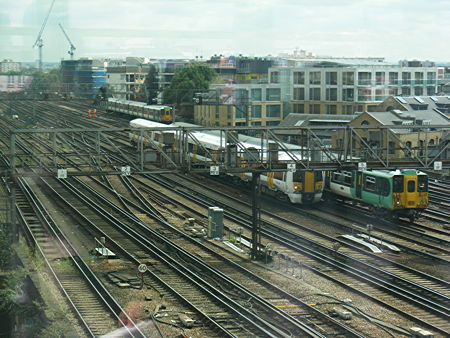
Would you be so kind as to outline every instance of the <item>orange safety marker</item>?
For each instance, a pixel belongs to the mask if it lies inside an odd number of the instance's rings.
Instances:
[[[91,110],[90,108],[87,112],[88,112],[87,118],[88,117],[97,117],[97,116],[96,112],[97,113],[96,109]]]

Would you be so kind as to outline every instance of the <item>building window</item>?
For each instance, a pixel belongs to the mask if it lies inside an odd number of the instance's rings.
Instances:
[[[361,88],[359,88],[358,91],[358,101],[370,101],[372,100],[371,93],[371,89]]]
[[[320,114],[320,104],[310,104],[309,107],[309,113],[312,114]]]
[[[304,84],[305,82],[305,72],[294,72],[294,76],[293,81],[294,84]]]
[[[312,84],[321,84],[321,73],[319,72],[310,72],[309,75],[310,76],[309,83]]]
[[[281,105],[267,105],[266,108],[266,117],[269,118],[277,118],[281,117]]]
[[[260,105],[253,105],[251,108],[252,114],[252,118],[261,118],[261,111],[262,106]]]
[[[343,109],[343,113],[349,115],[353,114],[355,109],[355,106],[351,105],[345,105],[341,108]]]
[[[358,84],[361,85],[370,85],[371,83],[371,78],[372,74],[369,72],[358,72]]]
[[[411,83],[411,72],[402,72],[402,84],[405,85],[410,85]]]
[[[327,88],[326,91],[326,100],[329,101],[337,101],[337,88]]]
[[[436,72],[427,72],[427,84],[430,84],[435,85],[436,83]]]
[[[393,96],[397,96],[398,94],[398,87],[389,87],[388,91],[389,93],[389,95]]]
[[[392,85],[397,85],[398,83],[398,73],[396,72],[389,72],[389,84]]]
[[[423,73],[421,72],[415,72],[415,84],[423,84]]]
[[[320,88],[310,88],[310,94],[309,92],[310,96],[309,99],[311,100],[320,101],[321,97],[320,99]]]
[[[270,73],[270,83],[279,83],[279,72],[277,71],[275,71]]]
[[[346,88],[342,90],[342,100],[344,101],[353,102],[354,100],[354,89],[352,88]]]
[[[389,141],[388,145],[389,147],[389,154],[394,154],[395,152],[396,143],[392,141]]]
[[[423,87],[414,87],[414,94],[415,96],[419,96],[423,95]]]
[[[267,121],[266,124],[266,126],[277,126],[279,123],[279,121]]]
[[[376,85],[384,85],[385,81],[385,73],[383,72],[376,72],[375,77]]]
[[[402,87],[402,96],[407,96],[411,95],[411,92],[410,87]]]
[[[293,112],[296,113],[304,113],[304,104],[293,104]]]
[[[305,88],[294,88],[293,96],[293,100],[305,100]]]
[[[326,113],[329,114],[337,114],[337,106],[335,105],[331,105],[327,104],[326,107]]]
[[[352,72],[343,72],[343,85],[354,85],[354,80],[355,74]]]
[[[235,118],[238,119],[245,119],[247,116],[247,106],[243,105],[239,105],[235,106]]]
[[[251,89],[251,97],[252,101],[261,101],[262,99],[262,90],[260,89]]]
[[[252,122],[252,124],[251,122],[252,126],[261,126],[261,122]]]
[[[427,87],[427,95],[435,95],[435,88],[433,87]]]
[[[337,85],[337,72],[326,72],[326,84],[329,85]]]
[[[384,90],[382,89],[376,89],[375,92],[375,101],[383,101],[385,99]]]
[[[281,97],[281,92],[280,88],[267,88],[266,91],[266,100],[269,101],[280,101]]]

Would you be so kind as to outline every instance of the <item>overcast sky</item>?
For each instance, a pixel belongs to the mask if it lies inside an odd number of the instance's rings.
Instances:
[[[67,57],[69,45],[57,24],[62,23],[76,47],[75,57],[116,57],[135,56],[183,58],[201,55],[206,59],[214,54],[239,54],[261,56],[293,51],[297,47],[320,55],[343,56],[371,56],[384,57],[391,62],[401,59],[415,59],[439,61],[450,61],[450,0],[222,0],[57,0],[43,34],[44,45],[43,49],[44,61],[58,61]],[[0,59],[11,58],[20,61],[35,61],[39,52],[32,48],[52,0],[0,0]]]

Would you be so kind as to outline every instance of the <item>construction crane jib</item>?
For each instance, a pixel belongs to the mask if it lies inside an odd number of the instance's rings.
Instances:
[[[76,48],[71,41],[69,37],[60,22],[59,25],[62,31],[70,45],[70,50],[68,52],[69,56],[70,54],[70,59],[73,60],[74,52],[75,49],[76,51]]]
[[[55,2],[55,0],[53,0],[50,7],[48,12],[45,18],[38,35],[36,40],[33,46],[33,48],[37,46],[39,49],[39,70],[42,70],[42,52],[43,42],[42,35],[44,30],[50,14],[52,9]]]

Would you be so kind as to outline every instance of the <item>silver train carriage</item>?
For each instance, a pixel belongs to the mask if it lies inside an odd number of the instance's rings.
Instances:
[[[298,170],[294,172],[289,171],[285,172],[270,172],[261,174],[260,178],[263,192],[269,194],[274,195],[282,199],[288,199],[290,202],[298,204],[311,204],[321,201],[324,184],[322,171],[302,171]],[[224,145],[224,138],[219,133],[212,131],[192,131],[192,137],[188,138],[190,157],[192,162],[209,162],[213,161],[215,156],[222,153]],[[167,132],[159,131],[142,131],[144,146],[153,145],[160,147],[165,146],[164,139],[174,139],[175,135],[167,138],[167,134],[176,134],[171,131]],[[139,129],[146,128],[174,128],[179,127],[183,124],[176,123],[168,125],[142,119],[135,119],[130,122],[130,127]],[[239,135],[240,145],[250,150],[261,150],[261,139],[252,137],[244,135]],[[287,162],[292,161],[291,157],[283,151],[278,151],[278,160],[281,162]],[[135,132],[131,131],[129,137],[134,144],[140,142],[141,132]],[[251,173],[232,174],[244,181],[251,181]],[[248,160],[245,155],[240,155],[238,159],[243,166]],[[298,149],[299,145],[293,145],[284,143],[285,148]],[[293,153],[300,159],[298,151],[293,150]],[[267,153],[267,149],[263,148],[263,154]]]

